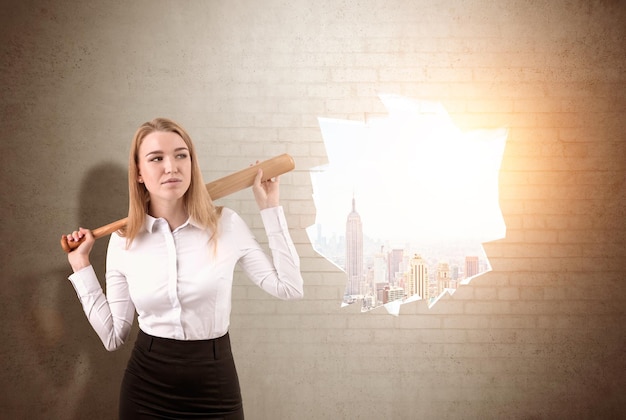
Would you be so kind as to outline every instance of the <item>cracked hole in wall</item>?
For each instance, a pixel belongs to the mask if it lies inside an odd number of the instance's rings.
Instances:
[[[452,294],[459,286],[492,269],[481,244],[505,237],[506,229],[499,205],[498,177],[508,131],[503,128],[463,132],[457,127],[441,104],[393,95],[378,95],[388,111],[388,116],[362,121],[318,118],[329,163],[310,170],[316,214],[315,224],[307,228],[307,234],[315,250],[346,273],[346,286],[341,305],[359,304],[363,313],[383,305],[392,315],[398,315],[402,304],[422,300],[430,307],[446,294]]]

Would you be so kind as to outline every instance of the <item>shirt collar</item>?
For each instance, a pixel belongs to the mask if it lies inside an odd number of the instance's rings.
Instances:
[[[144,225],[144,229],[149,233],[154,233],[155,227],[161,223],[166,223],[165,219],[161,218],[155,218],[145,213]],[[192,219],[188,218],[185,223],[178,227],[175,231],[183,228],[188,225],[190,225],[201,230],[202,226]]]
[[[144,228],[147,232],[152,233],[153,233],[154,226],[156,222],[158,219],[155,218],[147,214],[146,213],[144,220]]]

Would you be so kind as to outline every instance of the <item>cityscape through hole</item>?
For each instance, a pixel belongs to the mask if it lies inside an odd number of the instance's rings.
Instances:
[[[464,131],[458,129],[443,106],[439,103],[408,98],[396,95],[379,95],[389,115],[364,121],[318,118],[328,158],[328,164],[310,170],[316,214],[315,224],[307,228],[307,234],[315,250],[346,273],[346,285],[341,305],[359,304],[363,313],[383,305],[392,315],[398,315],[402,304],[424,300],[430,307],[447,294],[452,294],[461,286],[492,268],[481,244],[505,237],[506,228],[499,206],[498,175],[508,132],[505,128]]]

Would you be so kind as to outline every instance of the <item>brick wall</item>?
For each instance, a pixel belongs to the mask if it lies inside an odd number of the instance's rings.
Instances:
[[[137,124],[159,115],[172,117],[188,128],[198,145],[207,181],[259,159],[286,152],[294,156],[298,169],[282,177],[282,198],[300,255],[306,285],[304,301],[284,302],[270,298],[240,275],[236,277],[231,331],[247,415],[251,419],[568,419],[623,418],[626,414],[626,333],[625,149],[626,7],[623,1],[365,1],[285,2],[271,0],[219,2],[4,2],[1,7],[2,169],[2,229],[3,286],[1,290],[3,331],[0,408],[12,418],[115,418],[119,383],[130,348],[107,354],[85,320],[71,286],[64,280],[70,270],[58,246],[58,235],[80,223],[92,228],[124,216],[123,194],[127,147]],[[484,245],[494,269],[428,309],[421,303],[402,305],[400,317],[389,316],[383,308],[362,315],[356,307],[339,308],[346,281],[342,272],[313,251],[304,229],[315,222],[315,212],[308,170],[327,161],[317,118],[328,117],[358,120],[385,113],[377,93],[389,93],[442,102],[461,129],[510,128],[500,176],[500,203],[507,226],[507,238]],[[240,211],[263,240],[260,219],[250,193],[243,191],[220,202]],[[103,271],[104,244],[93,255],[97,270]]]

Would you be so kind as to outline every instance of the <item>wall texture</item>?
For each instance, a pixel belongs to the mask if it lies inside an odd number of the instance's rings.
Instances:
[[[248,419],[614,419],[626,417],[626,183],[626,3],[618,0],[521,1],[454,0],[230,1],[82,1],[8,0],[0,4],[1,210],[1,278],[0,409],[2,418],[115,419],[119,384],[131,346],[107,354],[88,324],[67,278],[70,268],[58,244],[59,235],[80,224],[92,228],[126,216],[126,172],[127,147],[138,124],[159,115],[179,120],[197,141],[207,181],[243,167],[254,160],[286,152],[296,157],[297,169],[283,178],[282,197],[301,257],[306,286],[304,302],[284,302],[271,299],[238,275],[231,329]],[[501,205],[508,228],[506,238],[485,246],[494,269],[428,309],[421,303],[403,305],[399,318],[381,309],[361,315],[356,308],[339,308],[345,283],[343,273],[313,251],[304,230],[316,220],[308,169],[327,162],[317,117],[360,119],[385,111],[376,94],[389,93],[442,102],[462,129],[510,127],[500,179]],[[251,193],[247,190],[220,202],[241,212],[264,241]],[[94,266],[102,273],[105,240],[95,251]]]

